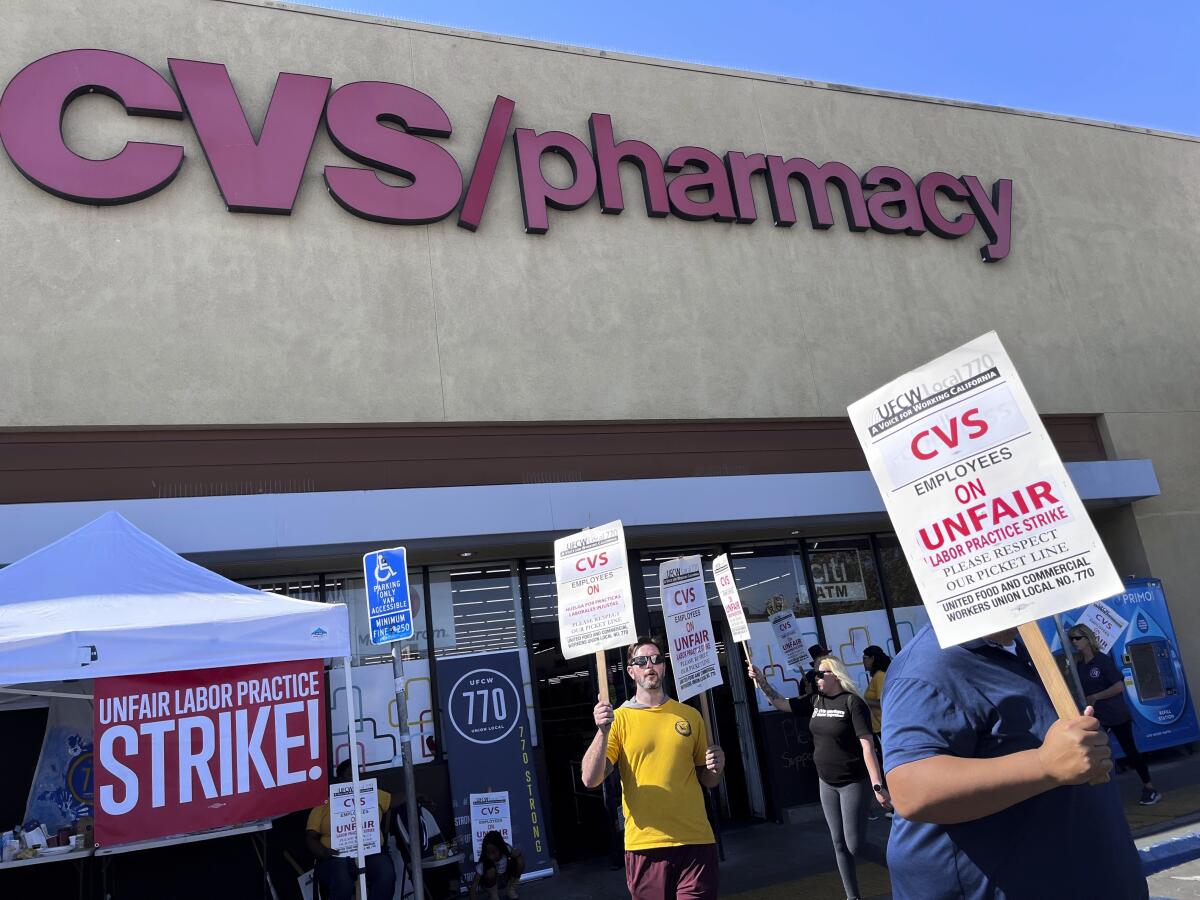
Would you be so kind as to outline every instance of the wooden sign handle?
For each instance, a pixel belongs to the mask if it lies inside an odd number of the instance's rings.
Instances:
[[[1018,631],[1060,719],[1068,720],[1077,718],[1081,716],[1073,696],[1037,622],[1030,622],[1019,626]],[[1109,781],[1109,776],[1105,775],[1091,783],[1100,784]]]
[[[597,679],[600,701],[608,704],[610,700],[608,670],[605,651],[597,650],[595,655],[596,661]]]
[[[700,709],[706,732],[709,744],[713,744],[713,735],[709,705],[709,691],[703,691],[700,696]]]
[[[1080,713],[1055,658],[1051,652],[1039,625],[1035,621],[1019,626],[1018,631],[1060,719],[1072,719],[1080,717]]]
[[[752,648],[749,641],[742,641],[741,646],[746,657],[749,662],[753,663],[753,655]]]

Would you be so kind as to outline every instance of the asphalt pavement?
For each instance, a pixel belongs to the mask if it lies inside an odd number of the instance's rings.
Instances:
[[[833,898],[843,897],[829,836],[818,808],[805,821],[795,824],[759,823],[723,831],[725,858],[721,866],[721,897],[735,900],[791,900],[796,897]],[[1139,807],[1140,782],[1132,771],[1117,775],[1125,805],[1125,811],[1139,848],[1200,832],[1200,756],[1181,753],[1170,758],[1151,760],[1152,779],[1165,796],[1157,806]],[[556,877],[520,886],[523,900],[628,900],[623,871],[610,869],[607,860],[600,859],[563,866]],[[890,885],[883,857],[890,826],[889,820],[883,817],[868,824],[872,854],[858,866],[860,885],[864,898],[890,898]],[[1150,876],[1151,896],[1166,898],[1200,898],[1200,860],[1192,860]]]

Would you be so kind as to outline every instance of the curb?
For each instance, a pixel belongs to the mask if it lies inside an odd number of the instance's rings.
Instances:
[[[1131,832],[1135,842],[1160,834],[1189,825],[1200,823],[1200,810],[1165,821],[1144,826]]]
[[[1139,851],[1143,874],[1148,876],[1193,860],[1200,857],[1200,833],[1194,832],[1144,848]]]

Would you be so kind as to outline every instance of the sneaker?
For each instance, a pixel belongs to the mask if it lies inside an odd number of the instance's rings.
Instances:
[[[1139,802],[1139,805],[1148,806],[1156,804],[1162,799],[1162,795],[1156,790],[1149,788],[1143,788]]]

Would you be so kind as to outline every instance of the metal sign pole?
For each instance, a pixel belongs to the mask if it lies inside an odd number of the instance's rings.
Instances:
[[[1064,651],[1064,666],[1069,684],[1081,709],[1087,706],[1086,699],[1074,660],[1073,649],[1062,621],[1061,615],[1057,614],[1053,617],[1058,637]]]
[[[354,800],[355,818],[356,855],[360,898],[368,897],[365,869],[365,858],[363,844],[363,811],[360,806],[359,760],[357,742],[357,732],[359,718],[353,690],[351,670],[351,656],[343,657],[345,685],[348,707],[349,751]]]
[[[415,774],[411,749],[406,696],[404,688],[403,670],[398,644],[393,641],[391,649],[402,762],[406,795],[409,867],[416,900],[425,900],[422,863],[423,841],[421,835],[420,816],[415,783]]]

